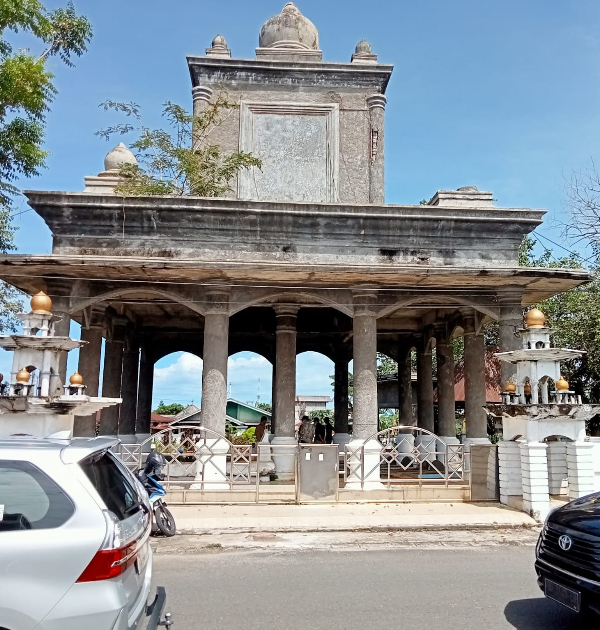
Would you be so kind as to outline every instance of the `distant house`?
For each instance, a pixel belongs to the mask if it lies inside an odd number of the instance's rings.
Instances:
[[[243,429],[258,425],[262,417],[265,416],[270,420],[272,414],[269,412],[253,406],[253,405],[232,399],[228,399],[226,410],[226,424],[230,424]],[[153,433],[169,427],[180,425],[200,425],[201,409],[194,405],[189,405],[175,416],[165,416],[157,414],[152,414],[152,431]]]
[[[295,403],[295,419],[297,423],[303,415],[310,415],[310,412],[320,410],[327,410],[327,403],[331,402],[332,398],[329,396],[296,396]]]

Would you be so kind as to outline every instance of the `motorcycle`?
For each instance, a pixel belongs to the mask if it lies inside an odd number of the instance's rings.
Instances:
[[[166,495],[166,489],[158,482],[162,481],[162,469],[167,463],[165,457],[161,454],[155,451],[151,451],[146,460],[144,468],[136,471],[136,475],[148,493],[151,507],[154,516],[154,520],[157,530],[167,537],[175,536],[176,531],[176,526],[174,518],[162,498]]]

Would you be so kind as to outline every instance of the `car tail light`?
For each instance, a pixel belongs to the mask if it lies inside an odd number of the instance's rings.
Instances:
[[[122,574],[125,570],[135,562],[137,546],[135,542],[126,545],[122,544],[120,523],[114,514],[104,509],[103,513],[106,522],[107,528],[103,543],[77,581],[78,582],[89,582],[110,579]]]

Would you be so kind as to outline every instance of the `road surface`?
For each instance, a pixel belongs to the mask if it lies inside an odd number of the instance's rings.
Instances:
[[[543,597],[537,586],[533,565],[534,547],[529,544],[522,546],[428,547],[378,549],[320,550],[215,551],[211,553],[156,553],[155,558],[155,580],[167,587],[168,607],[175,617],[174,630],[314,630],[318,629],[367,630],[378,628],[421,630],[490,630],[515,628],[519,630],[582,630],[600,627],[597,622],[583,621],[569,611]]]

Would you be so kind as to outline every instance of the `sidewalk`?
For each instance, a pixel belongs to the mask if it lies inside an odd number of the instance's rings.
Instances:
[[[524,513],[507,508],[497,503],[458,503],[368,504],[286,505],[227,505],[169,506],[176,520],[178,533],[191,534],[247,532],[282,532],[412,530],[433,529],[442,530],[482,528],[489,529],[504,528],[533,527],[537,525],[533,519]]]

